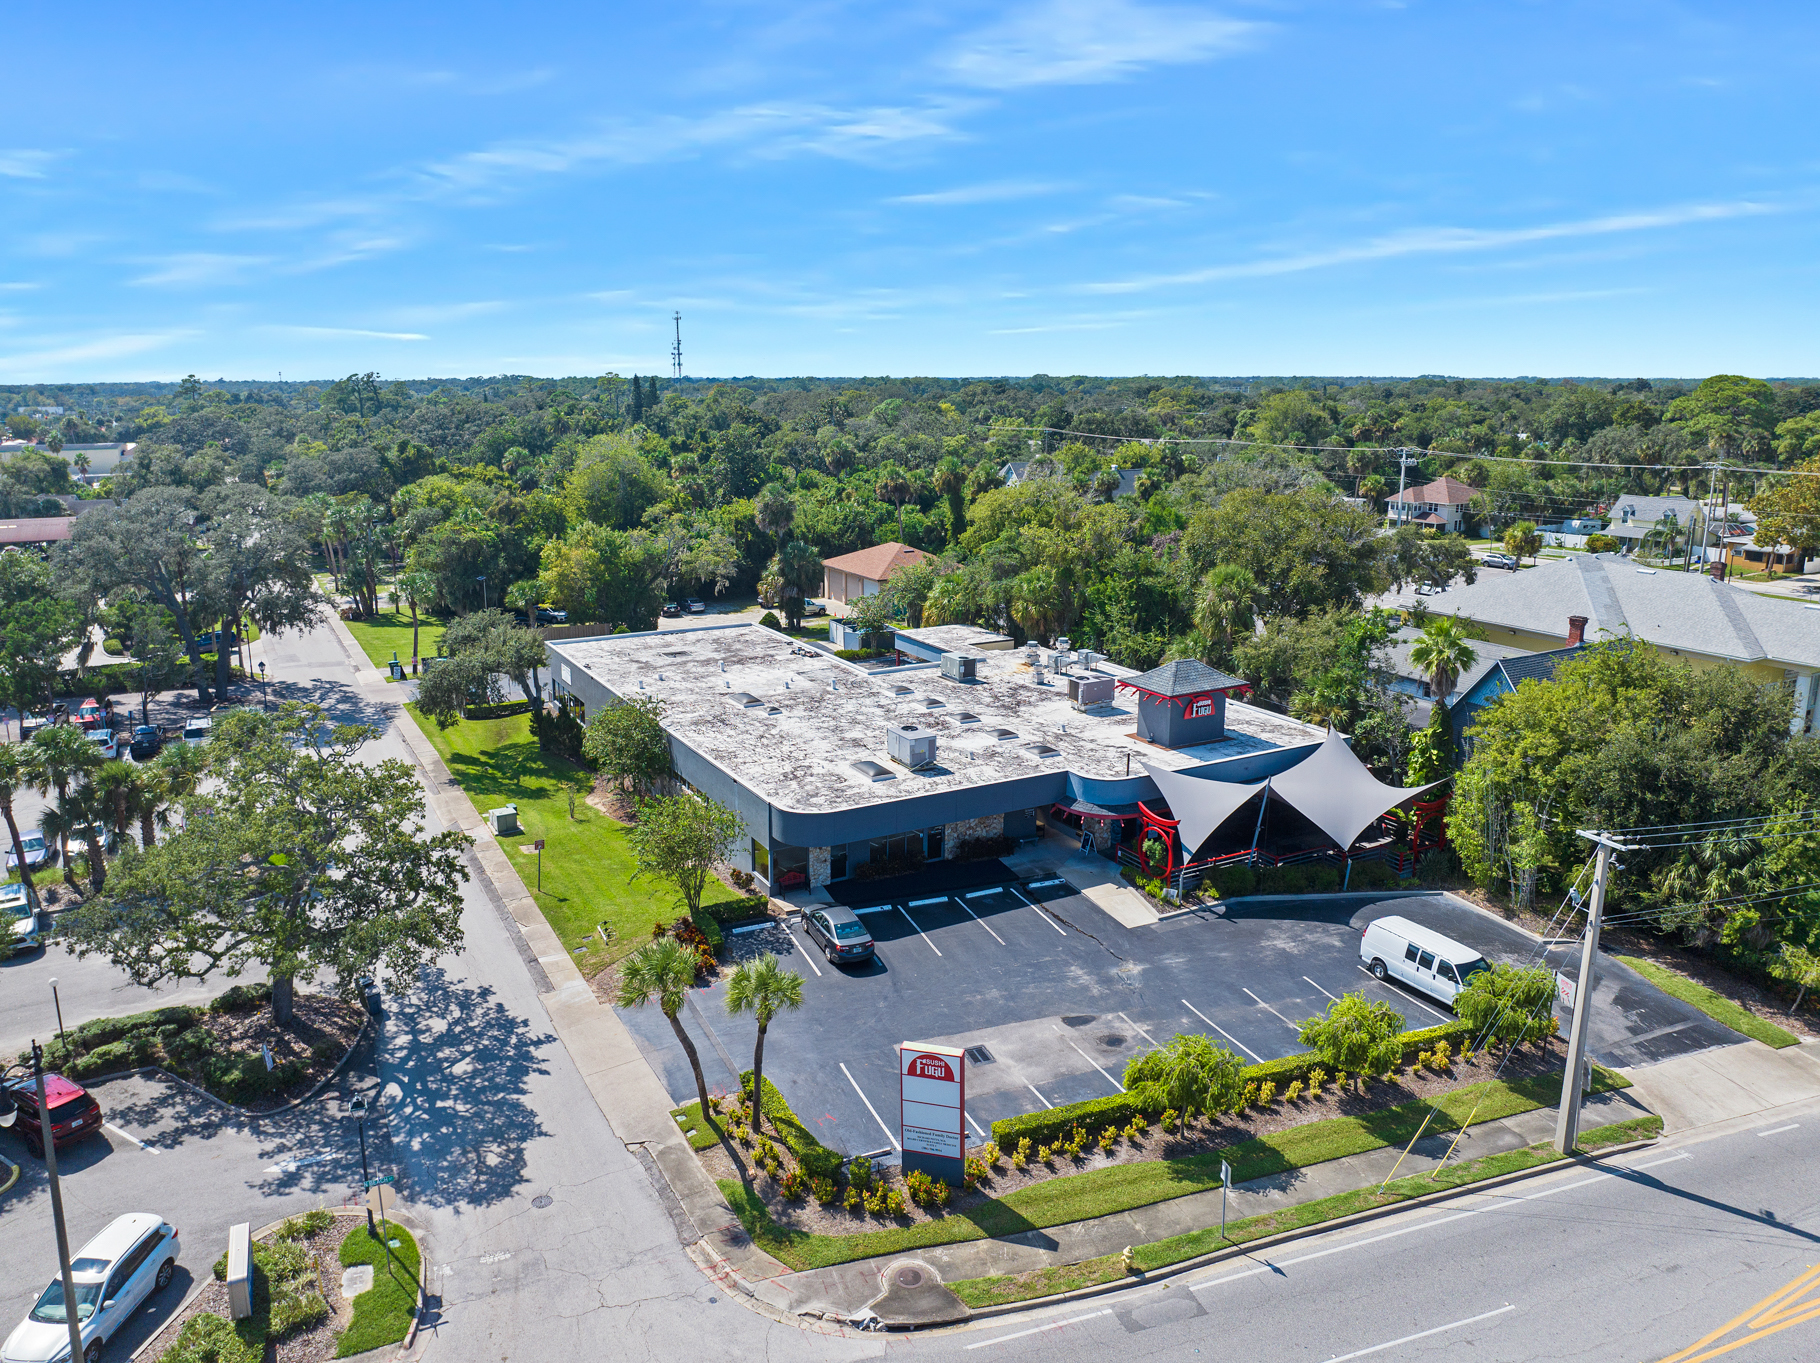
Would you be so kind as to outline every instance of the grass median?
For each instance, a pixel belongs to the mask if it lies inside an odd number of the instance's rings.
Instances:
[[[1702,984],[1645,958],[1618,956],[1619,960],[1664,992],[1693,1006],[1733,1030],[1778,1049],[1799,1044],[1799,1038],[1754,1014]]]
[[[1153,1272],[1229,1245],[1236,1245],[1520,1171],[1562,1161],[1566,1158],[1543,1143],[1450,1166],[1434,1175],[1418,1174],[1395,1180],[1380,1188],[1370,1187],[1312,1201],[1228,1224],[1224,1235],[1215,1227],[1134,1247],[1134,1265],[1140,1271]],[[1102,1284],[1128,1276],[1119,1255],[1111,1255],[1019,1274],[990,1276],[947,1284],[969,1306],[974,1308],[1030,1300]],[[1660,1135],[1662,1119],[1649,1116],[1597,1128],[1582,1135],[1581,1149],[1588,1151]]]
[[[838,1236],[795,1231],[773,1222],[762,1201],[735,1180],[721,1180],[720,1187],[756,1244],[792,1268],[802,1270],[939,1245],[1006,1236],[1122,1212],[1218,1187],[1222,1159],[1231,1163],[1234,1182],[1242,1182],[1410,1141],[1433,1111],[1439,1114],[1427,1127],[1431,1134],[1458,1129],[1463,1123],[1495,1120],[1559,1103],[1561,1076],[1544,1075],[1517,1081],[1494,1080],[1466,1086],[1429,1101],[1410,1102],[1365,1115],[1327,1119],[1197,1155],[1124,1164],[1044,1181],[929,1222]],[[1628,1080],[1597,1066],[1591,1093],[1628,1087]]]
[[[408,671],[412,654],[412,625],[409,613],[381,612],[370,619],[343,622],[375,668],[385,668],[395,653]],[[419,614],[418,651],[420,656],[433,657],[438,653],[445,626],[441,620]]]
[[[411,1233],[395,1222],[380,1223],[381,1234],[398,1243],[388,1251],[386,1242],[369,1237],[364,1223],[348,1233],[340,1245],[338,1257],[344,1268],[368,1263],[374,1267],[373,1287],[353,1298],[352,1320],[337,1341],[336,1357],[345,1358],[401,1341],[407,1335],[418,1304],[419,1250]]]
[[[548,922],[588,976],[649,940],[655,923],[671,921],[683,911],[673,888],[657,879],[632,879],[637,867],[623,825],[586,803],[583,796],[593,775],[563,759],[543,752],[530,732],[529,714],[490,720],[462,720],[443,730],[409,707],[457,781],[480,811],[516,803],[522,834],[499,839]],[[711,877],[704,894],[704,904],[738,898]],[[543,838],[541,892],[536,857],[518,851]],[[604,943],[596,929],[603,922],[611,929],[612,941]],[[575,818],[570,818],[570,790],[578,790],[574,800]]]

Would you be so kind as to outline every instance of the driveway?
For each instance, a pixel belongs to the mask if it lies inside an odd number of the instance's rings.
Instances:
[[[824,1142],[848,1155],[896,1148],[896,1043],[924,1040],[974,1049],[968,1068],[968,1112],[979,1141],[998,1118],[1117,1093],[1127,1061],[1178,1032],[1204,1033],[1254,1062],[1299,1053],[1298,1024],[1353,989],[1392,1005],[1412,1030],[1453,1020],[1446,1006],[1374,979],[1361,967],[1357,942],[1366,922],[1396,913],[1442,932],[1499,961],[1531,965],[1541,952],[1529,935],[1444,895],[1337,896],[1233,903],[1137,927],[1126,927],[1057,876],[894,903],[854,904],[879,945],[875,961],[843,969],[830,965],[799,929],[778,925],[731,938],[734,958],[769,950],[804,977],[804,1008],[771,1022],[765,1070]],[[1594,993],[1594,1055],[1606,1065],[1641,1064],[1743,1039],[1608,961]],[[755,1024],[725,1012],[725,969],[710,987],[691,991],[684,1020],[698,1044],[710,1089],[730,1092],[751,1063]],[[620,1011],[672,1094],[684,1101],[694,1093],[692,1075],[661,1014],[650,1008]]]

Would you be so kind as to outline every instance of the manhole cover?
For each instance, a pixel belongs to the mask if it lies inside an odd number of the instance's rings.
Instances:
[[[968,1060],[975,1064],[987,1064],[994,1063],[994,1058],[986,1047],[981,1044],[966,1048],[965,1053]]]
[[[924,1274],[919,1268],[907,1266],[898,1269],[893,1276],[897,1285],[906,1288],[913,1288],[921,1286],[924,1280]]]
[[[1104,1047],[1111,1048],[1123,1047],[1127,1039],[1120,1034],[1108,1033],[1098,1038],[1098,1044]]]
[[[532,1205],[538,1209],[545,1209],[552,1205],[553,1199],[549,1194],[535,1196]]]

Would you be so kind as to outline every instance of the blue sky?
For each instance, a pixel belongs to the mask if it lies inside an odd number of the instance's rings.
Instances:
[[[1820,14],[1812,5],[1613,3],[1148,3],[1144,0],[1039,0],[1025,4],[392,5],[115,4],[10,6],[9,49],[23,55],[0,128],[0,380],[322,377],[372,369],[388,376],[666,372],[671,311],[681,310],[688,374],[1130,374],[1820,374],[1816,305]]]

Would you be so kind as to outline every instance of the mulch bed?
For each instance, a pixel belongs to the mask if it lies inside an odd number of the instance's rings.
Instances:
[[[367,1015],[359,1003],[331,996],[298,992],[294,994],[293,1021],[287,1026],[274,1021],[269,1004],[235,1013],[206,1012],[199,1025],[214,1033],[224,1051],[258,1054],[262,1045],[269,1046],[275,1066],[293,1060],[305,1065],[302,1077],[286,1088],[239,1105],[252,1112],[272,1111],[308,1093],[340,1064],[359,1034]]]
[[[751,1151],[734,1143],[741,1160],[737,1166],[722,1144],[699,1154],[705,1168],[716,1179],[751,1179],[774,1221],[788,1229],[826,1235],[844,1235],[940,1219],[1049,1179],[1118,1165],[1199,1155],[1324,1119],[1363,1115],[1498,1077],[1509,1081],[1561,1071],[1565,1055],[1564,1042],[1552,1038],[1540,1052],[1532,1045],[1520,1046],[1498,1073],[1500,1054],[1478,1054],[1469,1064],[1455,1060],[1444,1073],[1409,1069],[1384,1081],[1371,1082],[1363,1096],[1349,1089],[1341,1096],[1329,1081],[1320,1097],[1289,1103],[1280,1097],[1267,1108],[1225,1115],[1215,1121],[1198,1119],[1180,1136],[1164,1132],[1155,1121],[1136,1145],[1122,1137],[1109,1153],[1091,1144],[1077,1160],[1058,1152],[1050,1169],[1036,1163],[1033,1153],[1026,1170],[1016,1170],[1009,1161],[1010,1150],[973,1193],[953,1195],[947,1207],[932,1211],[909,1203],[902,1217],[879,1217],[833,1205],[824,1207],[808,1195],[800,1200],[784,1199],[776,1183],[754,1164]],[[772,1130],[766,1133],[788,1165],[788,1152]],[[1091,1130],[1088,1138],[1097,1142],[1098,1130]],[[901,1176],[892,1179],[901,1189]]]
[[[338,1336],[352,1320],[352,1302],[343,1300],[339,1292],[342,1270],[338,1255],[342,1239],[364,1220],[364,1212],[339,1210],[331,1226],[300,1242],[314,1259],[323,1296],[331,1313],[316,1325],[266,1347],[264,1363],[316,1363],[334,1358]],[[205,1280],[205,1286],[188,1306],[163,1325],[142,1348],[152,1363],[173,1345],[185,1321],[198,1314],[213,1314],[229,1319],[230,1309],[227,1285],[212,1278],[213,1257],[204,1263],[189,1265],[191,1273]],[[256,1237],[260,1243],[271,1243],[270,1234]]]

